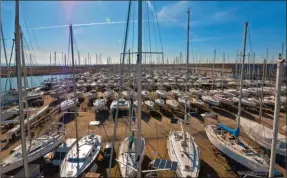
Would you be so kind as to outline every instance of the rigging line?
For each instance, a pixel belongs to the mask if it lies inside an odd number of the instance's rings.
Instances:
[[[149,49],[151,53],[151,44],[150,31],[149,16],[149,10],[147,2],[146,4],[147,18],[148,19],[147,24],[147,29],[148,37],[149,41],[148,39],[149,43]],[[151,65],[153,61],[152,60],[152,54],[149,54],[149,58],[151,62]]]
[[[159,25],[157,14],[156,12],[157,12],[155,3],[153,3],[153,5],[155,13],[157,25],[158,29],[160,42],[161,46],[161,50],[163,53],[163,48],[161,36]],[[152,2],[153,2],[153,1],[152,0]]]
[[[27,22],[26,18],[27,20],[27,16],[25,8],[23,5],[23,9],[21,8],[22,13],[24,17],[24,23],[26,27],[27,29],[28,27]],[[33,45],[31,40],[29,31],[27,32],[29,40],[31,46],[32,52],[34,55],[35,56]]]

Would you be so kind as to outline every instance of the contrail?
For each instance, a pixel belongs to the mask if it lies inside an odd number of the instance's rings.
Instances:
[[[125,21],[114,21],[110,22],[98,22],[94,23],[78,24],[73,24],[74,27],[87,26],[103,25],[114,24],[123,24],[127,22]],[[58,28],[67,27],[70,25],[59,25],[57,26],[41,27],[26,29],[24,30],[36,30],[49,29]],[[134,21],[129,21],[133,23],[137,22],[137,20],[136,20]],[[143,20],[144,22],[147,21],[153,21],[151,20]]]

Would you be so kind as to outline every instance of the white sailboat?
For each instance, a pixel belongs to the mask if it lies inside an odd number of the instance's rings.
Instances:
[[[6,120],[14,117],[14,116],[19,114],[19,110],[17,106],[15,107],[13,107],[6,110],[2,110],[1,115],[1,121],[5,121]]]
[[[141,165],[144,158],[145,152],[145,139],[141,135],[141,119],[142,105],[138,103],[137,110],[137,120],[136,118],[137,127],[136,125],[137,134],[135,138],[131,127],[132,127],[131,121],[133,112],[130,112],[131,115],[130,120],[130,137],[125,138],[121,143],[119,150],[118,161],[120,165],[120,170],[122,177],[141,177]],[[141,67],[142,57],[142,2],[143,1],[139,0],[138,7],[138,14],[139,12],[138,21],[138,44],[137,67],[137,92],[138,90],[137,97],[137,102],[142,103],[141,93],[142,77]],[[124,52],[126,51],[127,29],[126,30],[124,48]],[[129,3],[128,13],[130,13],[132,1],[130,0]],[[111,172],[111,162],[110,163],[109,168],[109,177]],[[128,14],[127,23],[129,23],[130,16]],[[113,145],[115,140],[115,134],[113,140]],[[116,126],[114,130],[115,133]],[[111,161],[112,155],[110,159]],[[128,29],[128,24],[127,27]],[[123,65],[122,68],[123,70]]]
[[[166,98],[167,92],[163,90],[156,90],[156,94],[159,95],[160,98]]]
[[[93,134],[90,134],[83,137],[79,140],[78,134],[77,115],[77,107],[78,106],[74,105],[74,109],[76,133],[76,139],[77,139],[75,144],[67,154],[61,164],[60,169],[60,177],[77,177],[83,173],[94,161],[99,153],[101,148],[101,136]],[[70,32],[72,60],[73,70],[73,74],[74,96],[76,96],[76,90],[75,75],[74,71],[75,67],[74,63],[73,42],[73,36],[72,25],[70,25]]]
[[[177,109],[179,107],[179,103],[175,100],[171,99],[173,100],[166,100],[166,104],[173,109]]]
[[[185,95],[187,96],[183,96],[178,98],[178,102],[182,104],[188,106],[186,107],[190,108],[190,103],[191,105],[189,98],[189,96]]]
[[[60,167],[60,177],[77,177],[81,175],[94,161],[97,157],[101,149],[101,145],[102,141],[101,140],[101,136],[92,134],[91,135],[87,135],[81,138],[69,151],[62,162],[62,163]],[[79,149],[77,153],[77,145]]]
[[[96,99],[93,103],[95,110],[100,110],[101,108],[105,107],[107,102],[106,99]]]
[[[150,100],[148,100],[144,102],[148,107],[149,109],[153,109],[154,107],[154,102]]]
[[[245,57],[246,35],[248,23],[245,23],[244,45],[242,65],[241,72],[240,84],[239,97],[238,116],[237,123],[237,129],[232,129],[220,123],[217,125],[207,125],[205,130],[208,138],[213,145],[224,154],[253,171],[258,172],[268,172],[269,165],[266,160],[259,155],[252,147],[239,138],[240,133],[239,126],[240,128],[241,108],[243,80],[243,69]]]
[[[104,93],[105,98],[111,98],[114,94],[114,90],[111,89],[107,89]]]
[[[213,96],[202,96],[202,100],[207,103],[215,106],[219,106],[220,102],[212,97]]]
[[[110,108],[111,110],[115,110],[117,107],[117,105],[119,105],[119,109],[122,110],[129,110],[130,108],[130,101],[126,100],[122,98],[118,101],[116,100],[112,101]]]
[[[250,138],[256,142],[261,146],[269,150],[271,150],[271,147],[273,135],[273,130],[264,125],[250,120],[242,117],[240,119],[240,123],[245,132]],[[286,136],[282,135],[283,134],[278,133],[278,140],[276,146],[276,153],[283,156],[286,156],[287,152],[287,140]]]
[[[165,101],[163,99],[157,98],[159,99],[155,99],[155,104],[156,104],[161,107],[163,107],[165,105]]]
[[[62,143],[64,136],[63,127],[61,124],[61,127],[59,131],[53,133],[50,135],[46,134],[39,137],[30,141],[32,142],[28,141],[26,143],[28,158],[28,163],[36,160],[50,152],[56,148],[61,143]],[[1,162],[2,172],[2,173],[6,173],[22,166],[23,166],[23,162],[22,145],[19,145],[19,146],[15,148],[13,153],[11,154]]]
[[[63,112],[72,108],[76,105],[75,100],[73,99],[68,99],[64,101],[60,104],[60,108],[62,112]]]
[[[150,92],[146,90],[142,90],[142,92],[141,92],[143,96],[143,97],[148,98],[149,98]]]
[[[167,144],[168,153],[171,161],[178,162],[178,167],[176,171],[177,176],[180,177],[198,177],[200,169],[200,154],[199,149],[193,137],[187,132],[186,131],[186,125],[188,116],[187,113],[187,101],[188,97],[185,97],[185,114],[183,126],[182,131],[174,131],[169,133]],[[187,39],[187,56],[186,65],[187,63],[188,65],[189,53],[189,19],[190,9],[188,9],[188,16]],[[187,65],[186,66],[186,75],[188,75]],[[186,81],[186,88],[185,95],[187,91],[187,79]]]
[[[119,150],[118,162],[120,163],[120,171],[122,176],[125,177],[135,177],[137,173],[137,154],[136,149],[137,149],[136,145],[138,144],[138,140],[136,137],[135,139],[133,135],[130,137],[128,137],[124,139],[121,143]],[[138,163],[140,163],[140,165],[143,161],[145,150],[145,139],[143,138],[142,137],[141,142],[142,146],[141,147],[142,149],[141,154],[139,157]]]

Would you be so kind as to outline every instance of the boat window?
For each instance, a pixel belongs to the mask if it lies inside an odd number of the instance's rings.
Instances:
[[[280,149],[287,149],[287,143],[285,142],[280,142],[279,150]]]
[[[69,158],[68,161],[74,163],[81,162],[85,162],[86,160],[86,158]]]
[[[42,148],[40,147],[42,146],[37,146],[37,147],[31,150],[30,153],[32,153]]]

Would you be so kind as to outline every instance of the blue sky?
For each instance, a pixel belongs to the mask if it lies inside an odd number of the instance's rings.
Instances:
[[[266,55],[267,47],[269,51],[269,60],[275,59],[281,50],[281,45],[283,41],[286,45],[286,2],[282,1],[218,1],[203,2],[197,1],[144,1],[143,6],[144,20],[143,35],[144,51],[161,51],[159,38],[161,37],[165,59],[167,58],[171,61],[182,52],[184,57],[186,53],[186,30],[187,18],[186,11],[189,6],[191,9],[191,17],[190,44],[191,62],[193,56],[197,56],[198,61],[201,57],[201,62],[211,61],[213,57],[213,50],[217,49],[217,62],[222,61],[222,53],[226,52],[226,61],[233,61],[236,55],[236,51],[242,49],[243,37],[243,23],[247,20],[249,23],[249,34],[247,44],[247,52],[256,52],[256,61],[261,61]],[[115,63],[119,60],[122,49],[124,36],[125,24],[127,13],[128,1],[108,1],[104,2],[98,1],[29,1],[24,1],[20,3],[20,18],[26,41],[30,47],[33,46],[33,61],[39,64],[44,63],[49,63],[49,54],[57,51],[57,60],[61,61],[62,57],[61,52],[68,53],[69,32],[67,26],[54,28],[41,28],[45,27],[62,26],[70,23],[74,24],[74,34],[78,50],[80,51],[82,64],[89,53],[93,62],[96,63],[96,54],[102,54],[102,60],[104,64],[109,55]],[[4,1],[2,4],[2,23],[8,52],[10,53],[14,29],[15,3],[10,1]],[[136,51],[137,44],[137,40],[131,36],[137,36],[137,21],[130,24],[128,46],[132,51]],[[131,20],[137,20],[137,6],[134,1],[131,16]],[[158,56],[152,56],[153,61],[158,60]],[[5,61],[2,54],[2,62]]]

